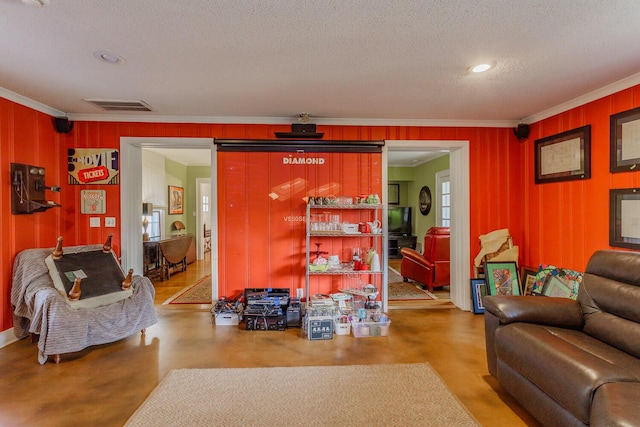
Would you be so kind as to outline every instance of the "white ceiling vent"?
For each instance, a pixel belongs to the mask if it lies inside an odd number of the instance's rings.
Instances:
[[[139,100],[120,100],[98,99],[83,99],[86,101],[106,110],[110,111],[133,112],[150,111],[154,111],[151,107],[143,101]]]

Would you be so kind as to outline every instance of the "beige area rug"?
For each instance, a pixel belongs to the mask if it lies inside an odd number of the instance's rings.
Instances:
[[[163,305],[170,304],[212,304],[212,286],[211,275],[207,275],[197,281],[193,284],[181,290],[163,303]]]
[[[180,369],[171,371],[125,424],[130,427],[145,426],[347,426],[367,425],[388,426],[475,426],[479,425],[450,391],[429,364],[416,364],[362,365],[350,366],[301,367],[202,369]]]
[[[391,267],[388,267],[388,298],[390,301],[399,300],[433,300],[439,298],[427,290],[423,289],[418,285],[412,282],[404,282],[402,277],[399,272]]]

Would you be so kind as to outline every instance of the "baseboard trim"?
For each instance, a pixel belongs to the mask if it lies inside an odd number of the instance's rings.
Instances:
[[[17,337],[15,335],[14,330],[15,329],[11,328],[10,329],[0,332],[0,348],[2,348],[8,345],[18,341]]]

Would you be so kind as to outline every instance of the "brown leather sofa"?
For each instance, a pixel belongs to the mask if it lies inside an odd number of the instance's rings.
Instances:
[[[411,279],[424,285],[431,293],[435,287],[449,286],[450,282],[450,231],[449,227],[431,227],[424,236],[423,254],[411,248],[401,248],[402,259],[400,272],[405,282]]]
[[[488,369],[504,389],[545,426],[640,426],[640,252],[596,251],[589,261],[576,299],[533,296],[486,296],[482,299],[485,310],[485,332]]]

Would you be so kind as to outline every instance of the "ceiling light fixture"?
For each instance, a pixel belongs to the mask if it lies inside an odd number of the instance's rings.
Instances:
[[[480,64],[473,66],[470,67],[470,71],[474,73],[481,73],[487,71],[492,68],[492,65],[488,63],[482,63],[484,64]]]
[[[93,53],[94,57],[104,62],[111,64],[120,64],[125,62],[124,58],[123,58],[119,56],[108,52],[102,51],[97,51]]]

